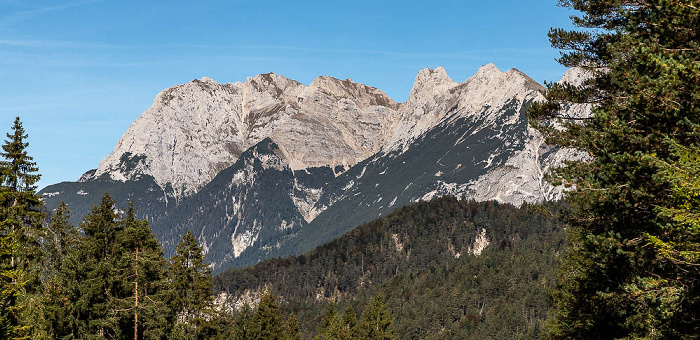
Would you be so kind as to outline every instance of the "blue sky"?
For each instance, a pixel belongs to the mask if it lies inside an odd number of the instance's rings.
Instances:
[[[30,153],[35,159],[43,176],[40,187],[62,181],[75,181],[84,171],[94,168],[111,150],[128,127],[152,102],[155,95],[165,88],[205,76],[220,82],[235,82],[260,73],[274,72],[307,84],[320,74],[352,80],[380,88],[397,101],[405,101],[418,71],[423,68],[443,66],[454,80],[463,81],[484,64],[492,62],[501,70],[517,68],[538,81],[559,80],[565,69],[554,61],[559,52],[550,47],[546,35],[550,27],[570,27],[568,16],[574,13],[556,6],[556,0],[426,1],[197,1],[21,0],[0,0],[0,132],[7,133],[15,116],[20,116],[29,135]]]

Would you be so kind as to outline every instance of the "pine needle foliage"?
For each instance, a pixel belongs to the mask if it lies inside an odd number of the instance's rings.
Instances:
[[[579,86],[568,84],[548,84],[545,102],[533,105],[531,112],[533,124],[545,134],[549,143],[579,149],[588,156],[587,160],[571,162],[551,173],[553,182],[572,188],[566,195],[572,206],[570,225],[570,251],[561,269],[561,284],[554,296],[556,307],[553,320],[547,327],[548,337],[558,339],[583,338],[690,338],[700,333],[700,306],[698,302],[698,262],[678,263],[678,255],[696,247],[698,238],[684,238],[693,234],[677,209],[685,204],[678,190],[691,190],[680,184],[668,167],[679,160],[679,149],[700,145],[700,3],[696,0],[560,0],[559,5],[578,11],[571,19],[579,30],[552,29],[549,34],[552,45],[563,51],[559,62],[565,66],[583,68],[590,77]],[[573,103],[592,104],[591,117],[565,117],[562,109]]]
[[[19,116],[14,121],[0,152],[0,338],[23,339],[30,337],[38,306],[36,302],[37,295],[41,290],[39,277],[41,254],[39,241],[42,233],[41,224],[43,214],[39,209],[41,205],[41,199],[36,193],[36,184],[40,177],[36,164],[28,153],[27,136]]]

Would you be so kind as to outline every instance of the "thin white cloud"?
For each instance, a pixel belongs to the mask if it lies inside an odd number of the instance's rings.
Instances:
[[[128,46],[121,45],[92,42],[61,41],[57,40],[30,40],[32,39],[24,40],[4,40],[0,39],[0,45],[38,48],[125,48]]]
[[[47,6],[28,10],[15,12],[0,18],[0,26],[6,26],[19,23],[44,14],[57,11],[103,2],[104,0],[84,0],[82,1],[77,1],[60,4],[51,6]]]

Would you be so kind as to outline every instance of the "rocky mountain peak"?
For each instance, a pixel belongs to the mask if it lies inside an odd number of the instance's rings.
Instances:
[[[548,169],[571,157],[570,151],[555,149],[544,144],[544,138],[527,124],[526,108],[533,102],[542,99],[541,86],[517,69],[502,72],[489,63],[464,82],[456,84],[441,67],[419,71],[408,101],[398,104],[374,87],[326,76],[305,85],[273,73],[261,74],[241,82],[220,84],[206,76],[162,91],[152,105],[132,124],[97,170],[86,173],[77,184],[60,184],[44,193],[54,207],[62,200],[73,200],[87,212],[98,192],[110,191],[119,195],[121,202],[132,199],[148,206],[147,214],[167,248],[173,250],[184,230],[195,230],[209,257],[218,268],[231,263],[274,256],[326,241],[359,222],[417,200],[449,195],[516,203],[560,197],[561,190],[550,186],[543,180]],[[295,240],[307,240],[297,248]]]
[[[438,67],[434,69],[426,68],[419,71],[415,79],[414,84],[409,97],[409,101],[414,101],[420,98],[433,96],[437,93],[444,92],[450,88],[459,84],[452,80],[447,74],[447,73],[443,67]]]
[[[265,91],[272,90],[278,94],[280,94],[286,90],[286,89],[296,87],[301,85],[301,83],[295,81],[280,75],[279,75],[272,72],[264,74],[260,74],[254,77],[247,77],[246,84],[251,86],[255,89],[261,92]]]
[[[482,65],[475,74],[474,77],[492,77],[501,74],[501,71],[492,63],[487,63],[489,64]]]
[[[355,83],[350,79],[342,80],[328,76],[318,76],[309,86],[310,88],[332,96],[338,99],[343,98],[353,100],[363,107],[374,105],[396,108],[398,104],[390,98],[382,91],[374,87],[359,83]]]
[[[206,76],[203,76],[200,80],[201,82],[206,83],[215,84],[219,84],[216,81]]]
[[[487,64],[465,82],[457,83],[448,76],[443,67],[418,71],[408,102],[398,104],[376,87],[328,76],[319,77],[307,86],[273,72],[247,78],[245,82],[223,84],[206,77],[166,89],[157,96],[153,105],[136,120],[118,142],[112,153],[103,160],[91,178],[107,175],[113,180],[126,181],[149,175],[162,188],[171,187],[176,198],[192,195],[209,182],[222,170],[232,165],[245,150],[268,137],[279,146],[280,153],[293,170],[329,166],[333,169],[347,169],[381,150],[404,150],[409,143],[450,116],[455,117],[476,114],[488,114],[497,119],[504,106],[515,98],[520,106],[538,96],[540,85],[519,71],[500,72],[494,64]]]

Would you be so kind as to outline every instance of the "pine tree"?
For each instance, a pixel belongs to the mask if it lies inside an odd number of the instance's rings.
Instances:
[[[295,314],[291,314],[284,323],[282,339],[285,340],[301,340],[302,337],[298,320]]]
[[[41,235],[41,220],[43,215],[39,210],[41,199],[36,193],[36,183],[40,177],[35,163],[27,150],[29,144],[24,140],[28,137],[18,116],[11,128],[13,132],[7,134],[7,139],[2,146],[0,165],[0,333],[2,337],[19,339],[27,337],[31,334],[32,318],[36,313],[36,294],[41,290],[39,278],[39,264],[40,256],[39,239]]]
[[[54,276],[61,272],[62,266],[66,259],[71,249],[77,246],[81,236],[78,230],[70,221],[70,208],[62,201],[51,216],[51,221],[46,231],[46,235],[44,243],[44,271],[46,276]]]
[[[277,340],[282,339],[283,332],[282,321],[280,314],[279,308],[274,295],[269,288],[263,290],[258,306],[253,314],[251,322],[251,332],[249,332],[250,339],[265,340]]]
[[[81,225],[84,235],[82,241],[72,252],[69,262],[64,264],[63,270],[67,280],[75,284],[71,286],[69,296],[73,311],[73,328],[70,333],[76,338],[97,337],[119,337],[117,321],[111,306],[111,298],[115,296],[121,273],[116,272],[116,267],[114,262],[116,233],[123,227],[119,223],[114,200],[107,194],[102,197],[100,204],[93,206],[91,213],[85,216]]]
[[[69,298],[72,309],[72,328],[70,334],[74,337],[84,338],[99,337],[126,339],[134,338],[135,333],[140,338],[164,339],[172,328],[171,315],[167,302],[168,294],[164,260],[162,249],[152,233],[146,221],[134,219],[133,205],[129,208],[124,216],[116,209],[114,201],[109,195],[105,193],[99,205],[95,205],[90,214],[85,216],[81,226],[85,234],[80,243],[69,256],[62,271],[66,281],[74,283],[70,288]]]
[[[346,340],[353,339],[353,332],[356,322],[354,313],[349,309],[342,315],[336,311],[335,304],[331,302],[322,320],[321,325],[318,331],[320,335],[320,339],[339,339]],[[352,312],[352,315],[347,314]]]
[[[582,85],[548,84],[545,103],[533,105],[532,114],[534,125],[544,133],[550,143],[579,149],[590,157],[587,161],[570,162],[552,174],[553,182],[573,188],[566,194],[573,207],[570,213],[570,247],[561,272],[561,285],[555,295],[555,317],[546,329],[550,338],[645,338],[682,337],[700,333],[700,307],[697,303],[698,265],[671,261],[664,255],[656,240],[670,241],[679,235],[672,232],[677,224],[663,209],[673,206],[672,181],[661,175],[664,163],[669,163],[674,157],[669,141],[685,147],[700,144],[700,41],[700,11],[696,0],[652,0],[634,1],[594,0],[560,0],[558,4],[580,11],[572,19],[581,31],[552,29],[549,35],[553,46],[565,50],[558,62],[570,67],[583,67],[591,77]],[[588,103],[593,105],[593,115],[589,117],[566,117],[563,110],[571,103]],[[649,319],[667,299],[667,293],[679,299],[672,312]],[[549,124],[553,118],[562,124]],[[665,292],[655,298],[655,292]]]
[[[12,258],[11,262],[17,261],[20,269],[24,270],[26,275],[36,275],[36,268],[40,257],[39,240],[41,236],[41,221],[44,215],[39,209],[42,203],[41,197],[36,194],[36,184],[40,178],[36,164],[28,153],[27,149],[29,144],[26,140],[28,136],[23,127],[19,117],[16,118],[12,127],[13,132],[7,134],[7,139],[3,145],[0,154],[4,159],[0,163],[0,185],[6,188],[3,196],[2,206],[4,218],[3,227],[8,228],[10,233],[14,233],[22,247],[21,251]],[[25,280],[30,280],[29,285],[38,284],[38,277],[29,277]],[[29,267],[34,264],[34,268]]]
[[[355,312],[352,306],[348,306],[345,310],[343,314],[342,319],[343,324],[347,327],[349,331],[349,339],[357,339],[358,337],[357,321],[357,317]]]
[[[63,272],[64,264],[69,262],[70,252],[81,243],[81,236],[76,227],[70,223],[70,211],[66,204],[62,202],[51,217],[51,223],[47,229],[46,238],[44,242],[44,283],[44,290],[42,296],[42,312],[45,320],[44,331],[48,338],[56,339],[71,335],[72,309],[69,300],[69,287],[76,284],[67,279]]]
[[[363,312],[360,322],[358,325],[358,334],[360,339],[379,339],[383,340],[396,339],[393,327],[393,320],[390,309],[387,306],[381,293],[377,293],[370,305],[367,306]]]
[[[171,258],[168,271],[170,284],[173,294],[170,302],[177,319],[175,331],[183,337],[192,338],[198,338],[199,331],[204,327],[206,322],[211,319],[214,313],[213,309],[213,286],[210,267],[204,261],[204,255],[201,248],[192,233],[188,231],[182,238],[176,249],[176,255]]]
[[[115,252],[116,268],[122,273],[118,277],[120,285],[119,292],[112,300],[113,309],[119,311],[120,325],[123,334],[129,334],[124,338],[132,338],[136,330],[140,339],[166,339],[171,328],[172,314],[167,300],[171,297],[166,271],[166,263],[162,249],[147,221],[134,219],[135,209],[131,201],[124,216],[120,221],[122,228],[118,231],[115,241],[117,247]]]
[[[253,311],[251,307],[247,304],[245,304],[238,313],[235,319],[233,333],[232,338],[236,340],[246,340],[252,338],[253,330]]]

